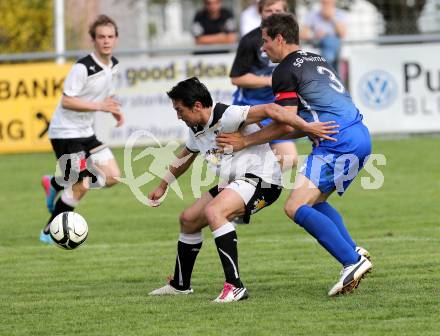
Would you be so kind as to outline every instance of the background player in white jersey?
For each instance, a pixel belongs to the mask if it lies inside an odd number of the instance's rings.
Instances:
[[[113,97],[113,79],[117,70],[118,61],[112,55],[118,36],[118,29],[116,23],[109,17],[101,15],[92,23],[89,32],[94,45],[94,52],[81,59],[73,66],[64,83],[63,95],[55,111],[49,127],[49,138],[58,161],[62,175],[56,178],[52,176],[43,176],[42,183],[46,193],[46,203],[51,216],[40,235],[40,240],[46,243],[52,243],[49,233],[49,223],[59,214],[65,211],[73,211],[90,186],[90,182],[99,187],[116,185],[120,173],[117,163],[110,149],[99,141],[94,134],[93,126],[94,112],[98,111],[111,113],[117,122],[117,126],[121,126],[124,121],[119,102]],[[55,204],[55,199],[58,192],[62,193]]]
[[[202,245],[202,228],[209,225],[213,234],[226,279],[223,290],[215,300],[217,302],[232,302],[247,298],[248,292],[241,281],[238,267],[237,236],[232,221],[238,217],[245,223],[249,223],[250,215],[271,204],[279,197],[281,190],[281,171],[276,158],[268,144],[252,146],[235,153],[221,152],[216,145],[216,136],[221,132],[233,132],[240,130],[244,135],[260,130],[256,122],[268,117],[276,118],[275,113],[286,115],[284,108],[275,104],[260,105],[251,107],[247,106],[226,105],[219,103],[214,105],[209,90],[195,77],[180,82],[167,93],[172,101],[178,117],[184,121],[189,128],[189,139],[185,147],[178,156],[178,160],[171,165],[167,174],[156,189],[149,194],[149,199],[157,206],[169,184],[183,174],[191,165],[198,153],[202,153],[210,167],[226,182],[211,189],[180,215],[180,230],[174,276],[168,284],[151,292],[150,295],[162,295],[189,294],[193,292],[190,285],[191,275],[196,258]],[[329,138],[326,134],[332,134],[331,127],[324,123],[307,123],[296,115],[290,114],[293,123],[298,122],[298,128],[311,132],[315,136]]]

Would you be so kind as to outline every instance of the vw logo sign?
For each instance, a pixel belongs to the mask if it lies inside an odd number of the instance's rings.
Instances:
[[[397,84],[393,77],[387,72],[379,70],[369,72],[361,77],[358,89],[362,102],[368,107],[376,109],[383,109],[391,105],[394,101],[397,95],[398,87],[397,89]]]

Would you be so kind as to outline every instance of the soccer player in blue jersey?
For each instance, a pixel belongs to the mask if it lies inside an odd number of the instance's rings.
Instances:
[[[251,105],[266,104],[274,102],[275,98],[273,94],[271,86],[272,82],[272,73],[276,65],[270,60],[265,52],[261,50],[262,42],[262,35],[261,28],[257,27],[241,38],[231,70],[230,75],[232,84],[236,85],[237,89],[234,93],[233,105]],[[296,147],[290,138],[286,140],[271,140],[270,146],[279,159],[280,164],[283,170],[287,170],[297,165],[297,152]],[[275,13],[282,13],[287,12],[288,8],[286,0],[262,0],[258,2],[258,9],[262,19],[264,19]],[[272,119],[265,119],[259,123],[264,126],[268,125]]]
[[[275,102],[308,121],[336,121],[339,126],[339,133],[334,136],[338,141],[322,140],[317,143],[315,138],[312,151],[306,160],[297,179],[293,190],[285,205],[285,211],[287,215],[310,234],[335,258],[343,265],[339,281],[327,292],[329,296],[347,293],[356,288],[363,277],[372,267],[368,253],[365,249],[356,246],[344,224],[341,214],[326,201],[335,191],[342,195],[364,164],[371,152],[371,141],[369,132],[362,120],[362,116],[354,104],[349,94],[335,73],[333,68],[319,55],[303,51],[299,47],[298,25],[292,14],[274,14],[261,22],[263,44],[262,48],[273,62],[279,63],[272,76],[272,86],[275,97]],[[218,143],[223,146],[232,145],[236,150],[282,137],[293,130],[274,122],[258,132],[242,137],[224,134],[218,137]],[[303,135],[296,130],[286,136],[297,137]]]

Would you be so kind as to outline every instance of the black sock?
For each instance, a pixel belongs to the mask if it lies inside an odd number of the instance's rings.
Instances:
[[[43,230],[44,233],[48,235],[49,231],[50,224],[55,217],[59,214],[63,212],[69,211],[73,211],[74,209],[75,208],[63,202],[61,196],[56,203],[54,211],[51,216],[49,220]]]
[[[221,260],[224,271],[226,282],[230,283],[236,287],[243,287],[242,283],[239,276],[237,242],[237,238],[236,231],[234,230],[218,237],[215,240],[219,256]]]
[[[56,181],[55,176],[52,177],[50,182],[52,187],[58,192],[64,189],[62,185],[61,187]]]
[[[193,269],[197,256],[202,245],[202,242],[195,244],[188,244],[178,240],[177,253],[175,268],[174,277],[170,282],[170,285],[177,289],[182,290],[186,290],[190,288],[191,277]]]

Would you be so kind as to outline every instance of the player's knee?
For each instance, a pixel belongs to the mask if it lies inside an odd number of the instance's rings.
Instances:
[[[294,219],[297,209],[298,211],[299,206],[293,202],[287,202],[284,207],[285,214],[289,217],[289,218]]]
[[[113,186],[119,183],[119,179],[121,176],[120,171],[118,170],[114,170],[107,176],[106,177],[106,186],[109,187]]]
[[[119,182],[118,178],[121,176],[110,176],[112,177],[107,177],[106,180],[106,185],[107,187],[111,187],[119,183]]]
[[[183,211],[180,215],[179,219],[181,228],[181,231],[185,233],[193,233],[192,231],[196,232],[198,230],[197,225],[197,221],[191,215],[188,211]]]

